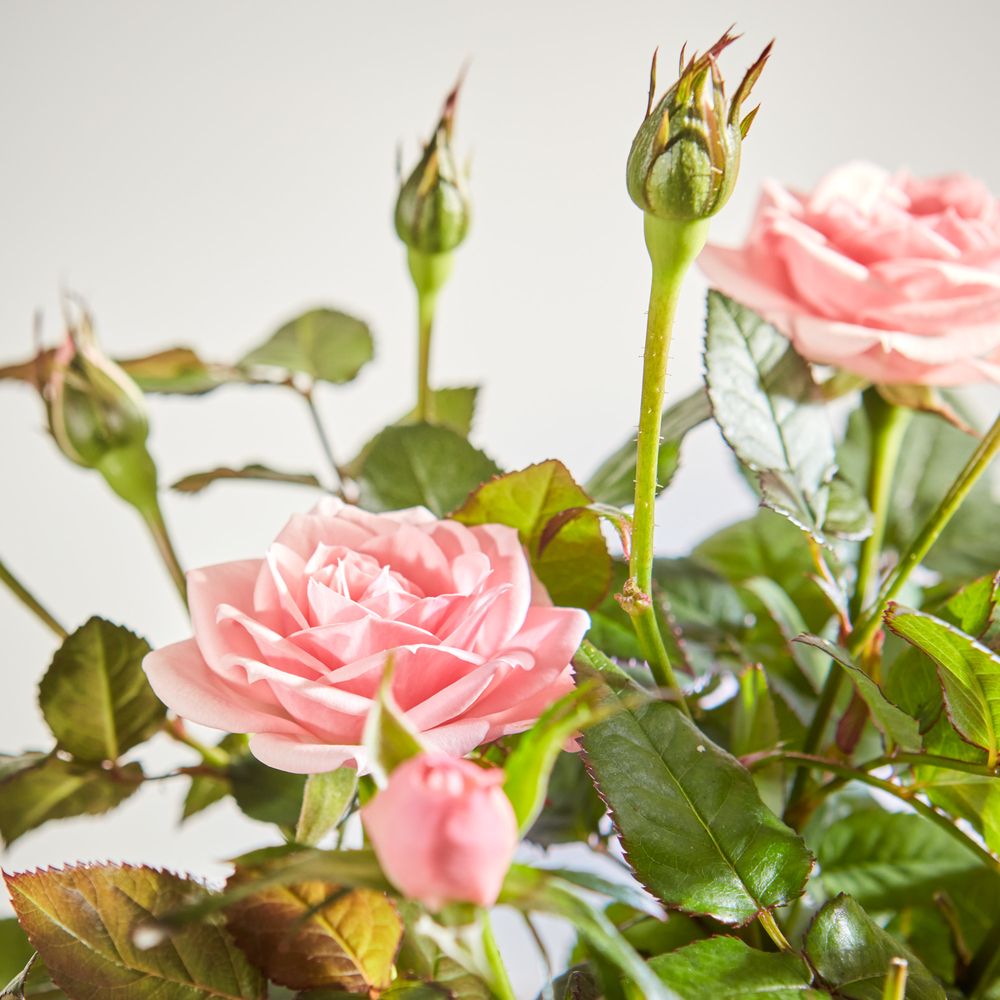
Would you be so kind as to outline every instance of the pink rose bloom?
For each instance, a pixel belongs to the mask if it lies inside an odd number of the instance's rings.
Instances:
[[[394,660],[393,697],[431,747],[462,756],[479,745],[528,728],[545,708],[572,687],[570,662],[590,622],[584,611],[555,607],[531,570],[515,529],[497,525],[467,527],[418,509],[375,515],[331,498],[322,500],[310,514],[293,516],[263,558],[227,563],[189,572],[187,585],[195,637],[148,654],[143,665],[155,692],[168,707],[187,719],[226,731],[252,734],[249,746],[256,757],[272,767],[299,773],[325,772],[351,761],[366,769],[361,743],[364,724],[390,651]]]
[[[923,180],[863,163],[851,163],[830,173],[811,194],[796,193],[772,182],[765,186],[747,244],[737,250],[708,245],[698,261],[714,287],[765,316],[792,340],[798,352],[808,360],[841,368],[880,384],[956,385],[976,381],[1000,381],[1000,204],[980,182],[961,174]]]
[[[519,840],[517,823],[512,805],[503,791],[504,772],[498,768],[485,769],[468,761],[433,753],[408,759],[392,772],[387,786],[362,809],[362,821],[386,877],[408,898],[419,900],[435,911],[449,902],[468,902],[487,907],[495,903]]]

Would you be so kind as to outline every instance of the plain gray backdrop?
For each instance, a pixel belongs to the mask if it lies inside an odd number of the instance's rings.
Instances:
[[[474,439],[507,468],[559,456],[581,477],[633,432],[649,276],[639,216],[624,191],[624,160],[645,106],[649,57],[661,45],[661,84],[669,84],[682,41],[704,49],[734,20],[746,35],[721,60],[732,87],[772,35],[777,46],[755,94],[764,103],[747,144],[738,190],[713,227],[713,239],[735,242],[745,230],[761,179],[770,175],[804,187],[845,159],[863,158],[928,174],[965,169],[1000,191],[1000,151],[992,109],[1000,80],[995,56],[1000,7],[988,1],[815,3],[804,0],[599,3],[589,0],[417,3],[250,0],[0,0],[0,359],[29,354],[33,311],[44,308],[48,337],[59,335],[58,290],[67,287],[88,298],[107,349],[124,356],[187,343],[212,359],[233,360],[297,311],[326,302],[368,318],[377,338],[377,361],[349,388],[323,387],[319,400],[341,458],[412,402],[415,352],[413,295],[391,223],[397,142],[411,162],[462,62],[472,59],[457,123],[457,144],[473,154],[474,226],[441,302],[433,371],[435,383],[484,385]],[[185,618],[140,526],[97,477],[69,465],[45,436],[40,401],[23,386],[0,384],[0,553],[66,624],[75,625],[96,613],[130,625],[158,645],[185,636]],[[84,859],[119,858],[219,877],[222,859],[275,837],[223,804],[179,828],[180,783],[149,786],[112,815],[56,824],[28,836],[0,857],[7,870]],[[201,400],[152,399],[153,447],[165,482],[213,465],[260,460],[291,470],[319,468],[322,458],[298,400],[278,389],[227,388]],[[184,563],[194,565],[259,554],[290,513],[312,503],[308,490],[223,483],[197,499],[167,495],[165,505]],[[753,505],[713,430],[692,435],[676,485],[659,507],[659,543],[676,552]],[[35,703],[35,686],[53,651],[53,639],[7,595],[0,591],[2,752],[50,745]],[[683,298],[668,391],[681,394],[699,379],[704,284],[696,276]],[[539,965],[521,936],[507,937],[518,985],[527,997],[538,983]],[[143,756],[156,771],[188,757],[158,741]]]

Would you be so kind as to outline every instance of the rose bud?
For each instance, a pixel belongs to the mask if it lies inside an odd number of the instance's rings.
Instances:
[[[646,116],[633,142],[627,164],[627,188],[632,199],[645,213],[669,221],[688,221],[709,218],[723,207],[733,190],[738,175],[742,142],[755,116],[757,107],[741,118],[742,107],[770,55],[770,43],[747,72],[731,100],[727,101],[724,81],[715,60],[737,37],[727,31],[707,53],[693,56],[685,65],[682,49],[679,78],[654,107],[656,55],[651,66],[650,89]]]
[[[450,902],[466,902],[488,907],[495,903],[519,840],[516,820],[512,805],[501,788],[505,773],[499,768],[482,768],[467,760],[432,751],[409,759],[393,770],[387,786],[362,809],[363,824],[387,878],[405,895],[436,910]]]
[[[90,316],[84,310],[78,324],[70,327],[65,341],[55,354],[51,372],[43,388],[50,431],[56,443],[65,456],[78,465],[98,470],[120,496],[137,506],[149,503],[156,493],[156,476],[145,446],[149,430],[146,406],[141,390],[121,367],[104,354],[96,340]]]
[[[413,251],[428,255],[445,254],[455,249],[464,239],[469,228],[470,206],[466,180],[457,164],[451,143],[455,111],[461,84],[461,79],[447,97],[439,120],[418,164],[401,186],[395,209],[395,228],[401,240]]]

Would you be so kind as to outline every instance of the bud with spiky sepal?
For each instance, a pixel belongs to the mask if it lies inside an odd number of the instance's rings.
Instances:
[[[451,142],[455,114],[461,83],[461,79],[447,97],[439,120],[430,139],[424,147],[420,161],[402,185],[395,207],[395,228],[400,238],[411,250],[430,255],[449,253],[460,245],[468,232],[470,217],[470,204],[466,179],[457,162]]]
[[[632,200],[646,213],[667,221],[691,221],[709,218],[720,210],[731,194],[738,175],[742,143],[757,112],[756,107],[743,117],[742,108],[771,53],[770,43],[747,72],[730,102],[716,58],[737,38],[729,30],[705,54],[692,56],[685,64],[682,49],[679,78],[655,105],[656,55],[652,63],[647,114],[633,142],[627,163],[627,186]]]
[[[395,210],[395,224],[398,235],[407,247],[407,263],[418,297],[418,356],[416,417],[420,421],[432,420],[429,374],[432,333],[437,296],[451,274],[454,251],[466,237],[470,219],[470,208],[465,179],[457,164],[451,144],[455,113],[462,77],[446,98],[440,118],[417,166],[401,187]]]

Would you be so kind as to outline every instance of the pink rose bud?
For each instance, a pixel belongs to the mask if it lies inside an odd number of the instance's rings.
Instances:
[[[407,897],[421,901],[435,911],[449,902],[470,902],[484,907],[495,903],[519,840],[514,809],[501,788],[505,774],[498,768],[485,769],[463,759],[436,752],[423,754],[405,761],[392,772],[387,786],[362,811],[363,823],[387,878]]]

